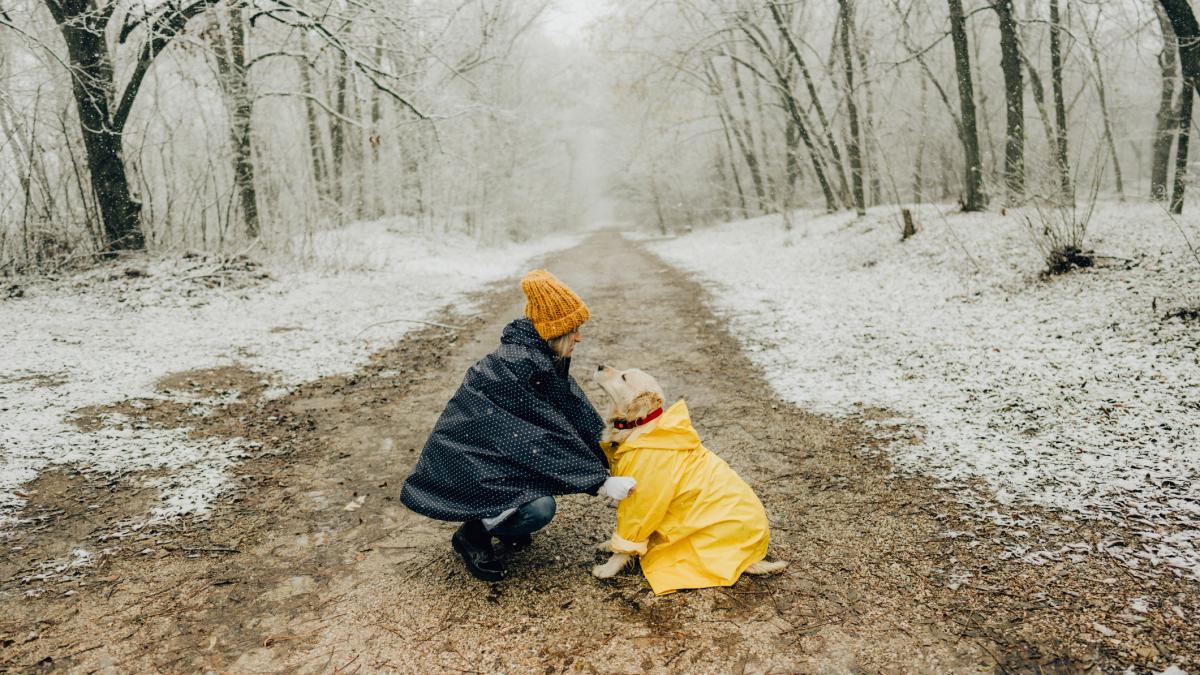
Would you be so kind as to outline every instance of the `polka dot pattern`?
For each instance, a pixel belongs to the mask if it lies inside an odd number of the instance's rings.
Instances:
[[[401,501],[413,511],[432,518],[459,522],[492,516],[545,496],[578,493],[595,494],[609,473],[598,444],[604,423],[569,372],[570,359],[555,360],[548,344],[538,334],[529,319],[517,319],[504,328],[500,347],[469,368],[462,384],[444,409],[401,493]]]

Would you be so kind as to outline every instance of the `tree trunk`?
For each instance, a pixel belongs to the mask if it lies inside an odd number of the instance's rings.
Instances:
[[[736,162],[737,151],[734,146],[734,142],[731,133],[732,122],[729,120],[716,72],[710,61],[705,61],[706,69],[712,94],[716,102],[718,114],[722,124],[732,180],[736,190],[740,207],[740,213],[744,218],[747,214],[747,204],[745,195],[737,169]]]
[[[786,164],[786,177],[785,194],[788,198],[787,207],[791,206],[792,197],[795,193],[796,186],[800,176],[799,150],[800,142],[800,135],[795,121],[789,118],[785,130]]]
[[[1001,174],[1000,166],[1001,156],[996,147],[995,137],[991,132],[991,122],[989,113],[988,90],[987,86],[980,86],[977,91],[977,126],[980,138],[986,143],[987,149],[985,154],[981,146],[981,167],[984,163],[983,157],[987,157],[990,165],[988,175],[995,177]],[[980,66],[982,60],[980,48],[982,41],[978,39],[978,31],[972,30],[967,37],[973,51],[971,62],[973,82],[983,82],[983,76]]]
[[[650,187],[656,215],[661,235],[667,235],[669,231],[663,213],[661,196],[658,190],[657,183],[652,172],[649,178]]]
[[[866,214],[862,165],[861,138],[854,81],[854,59],[850,48],[849,27],[853,19],[853,7],[850,0],[839,0],[842,21],[840,29],[846,87],[846,99],[850,131],[850,136],[847,146],[847,153],[851,170],[852,192],[857,215],[861,216]]]
[[[875,131],[876,110],[872,79],[868,69],[866,45],[871,41],[864,41],[857,33],[852,22],[851,27],[855,53],[859,67],[858,73],[862,80],[866,105],[866,114],[862,124],[864,141],[863,148],[863,158],[864,174],[869,177],[869,191],[868,204],[882,204],[882,180],[881,153]]]
[[[1178,77],[1178,44],[1171,24],[1161,6],[1156,2],[1153,3],[1163,41],[1163,47],[1158,57],[1161,73],[1161,90],[1159,107],[1155,120],[1155,130],[1152,148],[1150,198],[1156,201],[1167,201],[1168,191],[1169,166],[1175,131],[1175,90]]]
[[[372,88],[371,123],[370,130],[367,138],[371,153],[371,160],[370,169],[372,176],[371,184],[372,190],[373,216],[382,217],[386,212],[384,197],[384,190],[387,183],[380,161],[380,148],[382,144],[382,122],[383,118],[382,101],[382,93]],[[382,37],[375,47],[375,63],[383,68],[383,45]]]
[[[344,50],[338,50],[336,59],[335,88],[335,116],[330,120],[333,168],[330,178],[333,182],[333,195],[335,203],[341,211],[345,212],[344,175],[344,167],[346,151],[346,140],[345,119],[347,115],[349,68],[348,57]]]
[[[44,222],[50,223],[54,221],[56,209],[54,195],[46,170],[43,150],[36,136],[37,112],[40,108],[40,92],[32,105],[34,118],[31,123],[19,117],[13,117],[10,105],[0,105],[0,130],[3,134],[12,155],[12,167],[18,178],[22,193],[27,195],[24,207],[28,213],[32,208],[32,188],[36,185],[41,196]],[[9,79],[7,62],[0,53],[0,85],[4,85]],[[86,193],[81,195],[86,206]],[[70,195],[67,190],[66,197],[69,205]]]
[[[821,188],[825,199],[827,211],[832,212],[837,209],[837,199],[825,174],[823,162],[814,143],[793,97],[787,91],[781,92],[781,96],[785,98],[785,104],[795,125],[796,131],[809,151],[812,161],[814,173]]]
[[[826,165],[831,173],[835,174],[839,187],[839,193],[848,201],[849,191],[843,160],[834,134],[818,95],[812,76],[791,32],[789,25],[776,3],[770,2],[769,7],[778,30],[784,38],[789,51],[799,68],[811,102],[824,133],[825,141],[832,159],[832,166]]]
[[[965,160],[965,193],[962,206],[964,211],[982,211],[986,206],[986,197],[982,188],[982,172],[979,148],[969,51],[962,5],[962,0],[948,0],[950,12],[951,34],[954,45],[956,70],[959,88],[962,125],[961,134]]]
[[[766,208],[766,191],[755,146],[754,138],[750,124],[748,110],[737,63],[731,61],[731,74],[733,79],[735,92],[742,114],[743,120],[740,126],[735,116],[731,115],[731,119],[738,130],[738,134],[751,175],[759,210],[765,212]]]
[[[1057,143],[1057,135],[1053,124],[1051,120],[1045,97],[1045,88],[1037,70],[1022,50],[1021,55],[1030,84],[1030,90],[1033,95],[1035,104],[1041,121],[1048,149],[1053,153]],[[1054,160],[1053,165],[1062,183],[1070,178],[1065,174],[1064,167],[1058,162]]]
[[[711,86],[715,88],[715,97],[727,132],[731,132],[751,175],[751,181],[761,206],[763,192],[757,161],[752,149],[743,134],[743,130],[736,119],[726,100],[715,65],[709,60],[706,64],[710,71],[709,77]],[[749,214],[743,195],[743,214]],[[733,69],[737,68],[736,62],[731,62]],[[740,192],[742,187],[739,181],[738,186]],[[735,170],[735,178],[739,175]]]
[[[258,236],[260,231],[257,203],[251,132],[252,107],[253,103],[249,90],[246,66],[246,41],[243,8],[233,8],[228,15],[228,35],[222,35],[216,45],[219,79],[225,95],[230,116],[230,131],[233,150],[233,166],[235,187],[239,195],[247,236],[252,239]]]
[[[1005,181],[1008,204],[1018,203],[1024,196],[1024,89],[1016,24],[1013,14],[1012,0],[999,0],[992,6],[999,18],[1001,64],[1005,86],[1006,116]]]
[[[1181,214],[1184,202],[1189,149],[1190,132],[1194,92],[1195,77],[1186,77],[1183,88],[1179,116],[1178,138],[1176,152],[1174,182],[1170,208],[1172,214]]]
[[[916,154],[914,163],[913,194],[914,203],[919,204],[924,201],[924,155],[926,142],[928,118],[927,101],[928,84],[925,78],[920,78],[920,127],[918,132]]]
[[[728,161],[733,183],[737,194],[739,210],[740,215],[744,218],[748,213],[747,203],[745,193],[739,176],[736,169],[736,163],[735,156],[732,151],[732,147],[730,144],[730,151],[728,157]],[[730,142],[728,128],[725,133],[727,146]]]
[[[824,195],[828,212],[836,211],[838,201],[827,178],[822,157],[808,129],[808,123],[795,98],[792,94],[788,77],[781,71],[778,63],[772,59],[771,53],[760,37],[762,33],[756,33],[753,27],[743,22],[741,27],[743,32],[771,67],[776,80],[774,87],[778,93],[783,106],[789,113],[796,126],[796,130],[809,152],[815,176]],[[734,63],[753,68],[739,59]],[[766,77],[760,73],[754,69],[757,76]]]
[[[303,60],[298,63],[301,85],[301,89],[304,100],[309,147],[315,192],[319,197],[325,200],[329,199],[329,183],[325,150],[322,130],[315,100],[316,93],[313,88],[309,64]],[[304,53],[308,53],[306,40],[301,43],[305,46]]]
[[[940,199],[945,200],[955,196],[955,192],[952,188],[952,180],[954,169],[951,156],[946,144],[938,143],[938,149],[940,194]]]
[[[1050,0],[1050,41],[1051,63],[1051,80],[1055,110],[1056,134],[1056,159],[1059,167],[1062,195],[1064,199],[1073,199],[1068,150],[1068,135],[1066,111],[1063,88],[1061,44],[1061,28],[1059,10],[1059,0]]]
[[[98,10],[82,0],[45,0],[65,40],[72,73],[72,90],[76,104],[86,152],[91,186],[95,193],[104,227],[106,250],[131,250],[143,248],[145,243],[140,224],[141,204],[132,194],[123,161],[121,128],[113,125],[110,111],[115,91],[113,69],[106,43],[106,27],[111,15],[111,6]]]
[[[907,208],[903,208],[901,211],[903,226],[901,234],[902,236],[901,241],[904,241],[916,234],[915,221],[911,210]]]
[[[757,114],[757,120],[758,136],[756,145],[759,162],[763,169],[767,199],[770,204],[778,204],[777,183],[777,174],[772,169],[772,145],[767,138],[768,128],[765,106],[760,79],[756,77],[751,79],[753,85],[754,109]]]
[[[1193,101],[1197,82],[1200,77],[1200,27],[1187,0],[1159,0],[1178,40],[1180,64],[1183,81],[1180,110],[1178,119],[1179,129],[1175,166],[1174,187],[1170,207],[1171,213],[1180,214],[1183,209]]]
[[[716,173],[717,184],[720,188],[719,193],[719,202],[723,216],[723,221],[729,221],[733,219],[734,209],[731,204],[730,191],[730,178],[726,174],[726,155],[721,151],[719,143],[714,154],[714,160],[713,167]]]
[[[1091,59],[1095,70],[1095,77],[1098,99],[1104,124],[1104,137],[1109,150],[1110,158],[1113,166],[1116,190],[1120,199],[1124,198],[1124,187],[1120,163],[1115,143],[1112,118],[1108,106],[1102,66],[1098,49],[1095,39],[1095,33],[1098,28],[1099,14],[1097,14],[1097,25],[1093,25],[1089,30],[1085,24],[1085,34],[1088,42]]]

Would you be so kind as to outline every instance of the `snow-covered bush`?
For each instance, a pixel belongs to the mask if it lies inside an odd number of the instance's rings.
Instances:
[[[1031,201],[1035,218],[1027,213],[1024,217],[1025,223],[1033,236],[1034,242],[1046,263],[1045,274],[1052,275],[1062,274],[1078,268],[1091,267],[1094,263],[1094,253],[1084,248],[1084,242],[1090,221],[1095,210],[1099,185],[1098,173],[1082,205],[1073,194],[1070,199],[1047,203]]]

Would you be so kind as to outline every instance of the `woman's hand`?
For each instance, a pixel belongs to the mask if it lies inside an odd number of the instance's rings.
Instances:
[[[636,481],[633,477],[617,476],[608,477],[599,490],[598,493],[619,502],[629,495],[636,487]]]

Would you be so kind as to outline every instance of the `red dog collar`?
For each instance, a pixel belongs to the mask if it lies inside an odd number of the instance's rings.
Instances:
[[[641,426],[657,418],[662,415],[663,411],[662,407],[660,407],[641,418],[631,421],[620,419],[613,419],[613,427],[618,430],[626,430]]]

